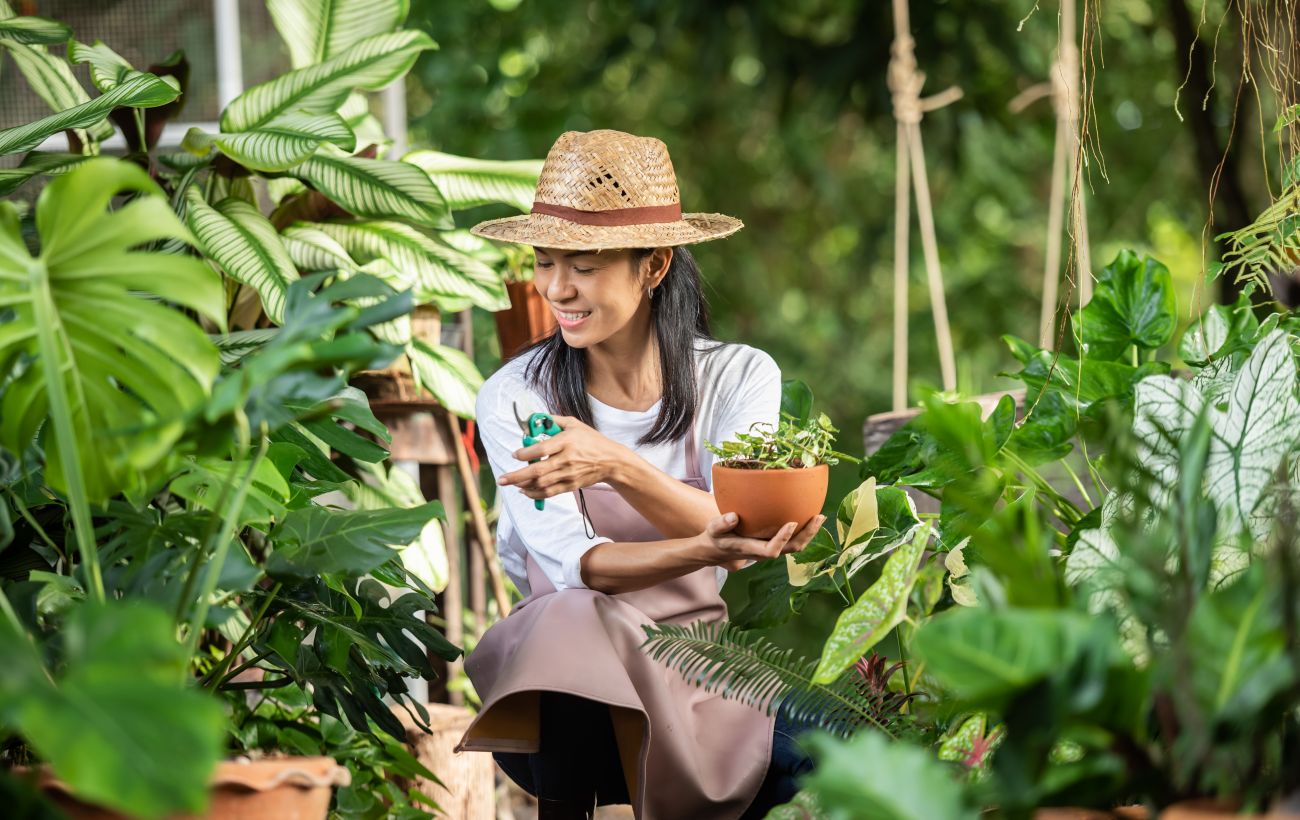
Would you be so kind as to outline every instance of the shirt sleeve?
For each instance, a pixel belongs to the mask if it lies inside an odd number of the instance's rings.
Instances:
[[[719,397],[728,397],[719,404],[719,413],[708,440],[720,445],[724,442],[737,440],[737,434],[750,432],[751,426],[759,421],[775,425],[779,422],[782,390],[782,374],[775,360],[764,351],[750,348],[751,354],[740,361],[729,362],[722,370],[717,387]],[[702,453],[704,474],[711,481],[712,465],[717,458],[705,448]]]
[[[613,541],[605,537],[587,535],[588,526],[578,508],[576,494],[572,492],[546,498],[543,510],[536,510],[533,499],[524,494],[518,486],[497,486],[503,506],[525,547],[557,590],[568,588],[586,588],[580,573],[582,556],[597,544]],[[514,458],[513,453],[522,447],[522,434],[514,414],[513,403],[518,401],[521,415],[548,409],[539,397],[517,379],[488,380],[480,390],[476,403],[476,422],[495,478],[526,467],[527,463]]]

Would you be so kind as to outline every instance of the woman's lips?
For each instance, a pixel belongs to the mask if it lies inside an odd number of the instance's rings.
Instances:
[[[589,312],[580,319],[570,319],[565,317],[557,308],[554,312],[558,322],[564,329],[573,329],[582,325],[591,314]],[[575,311],[574,313],[579,313]]]

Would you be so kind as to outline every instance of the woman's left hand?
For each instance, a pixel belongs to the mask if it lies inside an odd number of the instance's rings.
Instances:
[[[552,414],[552,418],[562,429],[561,433],[534,445],[516,450],[511,456],[521,461],[543,458],[543,460],[501,476],[497,482],[500,486],[515,485],[527,496],[534,499],[543,499],[609,480],[621,462],[631,451],[623,445],[610,439],[575,417]]]

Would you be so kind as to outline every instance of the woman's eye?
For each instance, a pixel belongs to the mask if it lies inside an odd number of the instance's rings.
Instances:
[[[583,268],[574,266],[573,270],[576,272],[582,274],[589,274],[593,272],[595,268]]]
[[[535,266],[539,268],[549,268],[553,266],[553,263],[548,261],[536,260]]]

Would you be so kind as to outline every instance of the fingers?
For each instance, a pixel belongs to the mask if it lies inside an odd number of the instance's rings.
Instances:
[[[717,536],[725,534],[733,530],[738,523],[738,516],[734,513],[726,513],[710,520],[707,526],[708,535]]]
[[[552,455],[561,449],[562,443],[556,444],[557,437],[543,440],[535,444],[517,450],[512,453],[512,457],[520,461],[528,461]]]
[[[826,519],[825,515],[818,515],[808,521],[803,528],[796,531],[797,523],[791,522],[785,525],[768,543],[768,549],[776,551],[769,554],[778,555],[801,551],[814,538]]]

